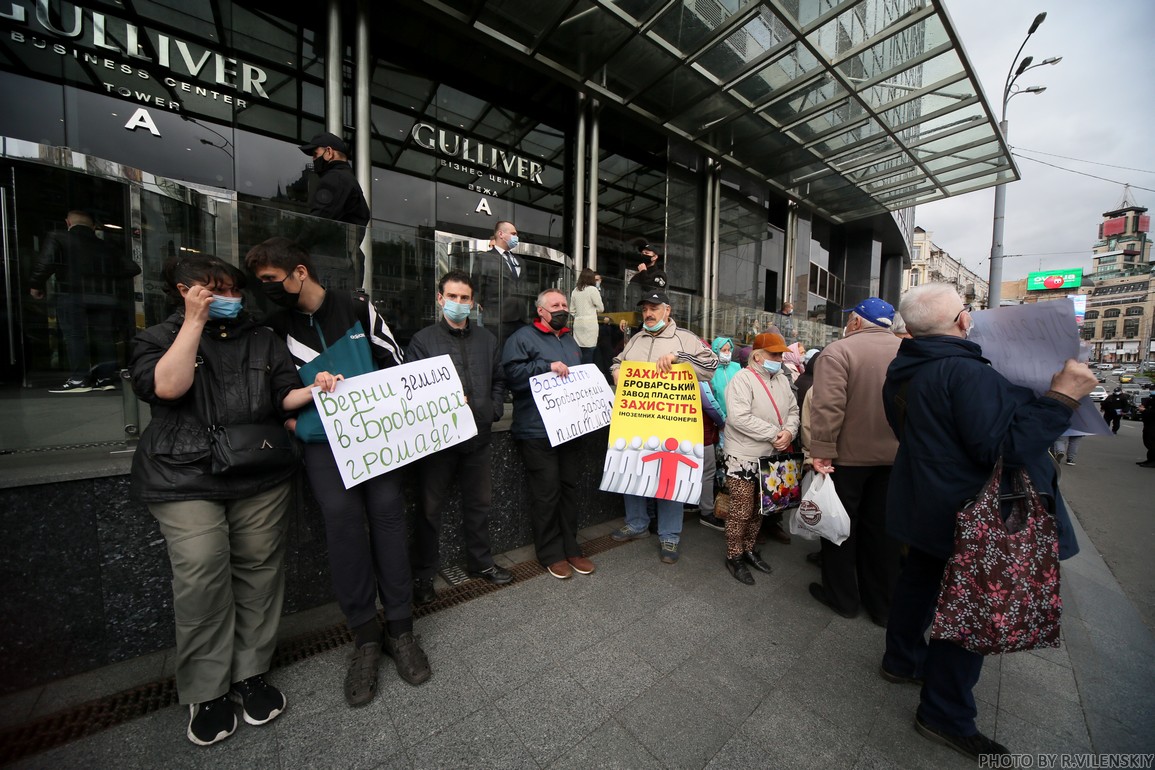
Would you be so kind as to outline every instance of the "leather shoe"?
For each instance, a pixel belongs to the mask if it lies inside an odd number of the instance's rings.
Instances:
[[[761,554],[756,551],[746,551],[742,557],[745,562],[759,571],[768,574],[772,574],[772,569],[770,565],[762,559]]]
[[[592,574],[596,569],[596,565],[590,560],[582,556],[576,556],[572,557],[568,557],[567,560],[573,571],[583,575]]]
[[[726,563],[727,568],[731,575],[738,581],[747,585],[754,585],[755,581],[741,557],[727,558]]]
[[[880,665],[879,671],[880,677],[889,682],[895,684],[913,684],[921,686],[924,683],[922,677],[916,676],[907,676],[894,673],[888,670],[883,666]]]
[[[414,579],[413,584],[413,600],[416,605],[425,605],[436,601],[437,597],[432,579]]]
[[[829,608],[842,617],[850,619],[857,616],[858,612],[848,612],[837,607],[830,601],[821,583],[812,583],[808,585],[811,596]]]
[[[508,571],[500,567],[495,564],[483,569],[470,571],[468,574],[472,578],[479,578],[488,580],[491,584],[500,585],[507,584],[513,580],[512,574]]]
[[[547,571],[556,578],[561,579],[567,579],[571,577],[572,573],[571,564],[567,561],[563,560],[551,564],[546,567]]]

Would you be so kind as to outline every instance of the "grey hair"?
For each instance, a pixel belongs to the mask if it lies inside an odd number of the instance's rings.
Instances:
[[[896,335],[900,336],[908,333],[907,327],[901,313],[896,312],[894,316],[890,330]]]
[[[953,284],[941,283],[928,283],[910,289],[902,298],[899,307],[899,312],[904,320],[909,333],[914,337],[934,336],[949,333],[962,306],[962,300]]]
[[[559,294],[565,297],[564,292],[557,288],[548,288],[539,293],[536,299],[536,307],[544,308],[545,297],[550,294]]]

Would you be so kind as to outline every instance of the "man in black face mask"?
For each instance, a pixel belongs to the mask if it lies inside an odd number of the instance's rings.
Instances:
[[[576,538],[577,527],[576,490],[579,469],[578,442],[572,441],[552,447],[530,388],[530,378],[550,372],[563,377],[569,377],[569,368],[581,364],[581,352],[566,324],[569,314],[566,294],[552,287],[538,295],[536,302],[537,317],[532,325],[523,326],[511,334],[505,346],[502,359],[507,385],[513,394],[513,418],[511,433],[517,441],[525,466],[532,499],[530,516],[537,559],[557,579],[568,579],[573,573],[588,574],[594,570],[592,562],[584,558]]]
[[[361,187],[348,161],[349,147],[340,137],[326,131],[315,136],[307,143],[300,146],[300,150],[313,158],[313,168],[317,176],[316,183],[311,185],[308,204],[311,215],[356,226],[356,243],[360,244],[371,215]],[[353,250],[354,274],[354,285],[358,287],[361,283],[361,266],[364,260],[355,246]],[[316,243],[309,242],[309,246],[316,254]]]

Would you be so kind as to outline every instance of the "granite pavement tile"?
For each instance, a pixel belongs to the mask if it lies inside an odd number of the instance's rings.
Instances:
[[[545,766],[575,746],[609,718],[609,713],[601,708],[581,684],[566,671],[553,667],[496,702],[494,707],[501,713],[533,757],[540,765]]]
[[[367,706],[354,708],[344,705],[339,709],[328,709],[307,714],[295,714],[298,718],[289,720],[291,709],[272,724],[276,731],[283,766],[287,768],[372,768],[382,763],[383,759],[403,751],[401,739],[380,692],[377,698]]]
[[[791,693],[775,688],[741,726],[737,734],[759,746],[774,759],[774,766],[787,767],[850,767],[857,758],[861,738],[852,737],[846,729],[846,725],[811,710]]]
[[[1091,742],[1085,727],[1080,731],[1070,729],[1070,713],[1062,713],[1063,724],[1053,726],[1030,722],[1022,718],[1019,713],[1000,707],[997,713],[997,722],[994,731],[986,733],[1005,746],[1013,753],[1087,753],[1091,751]]]
[[[486,709],[472,714],[449,729],[443,730],[411,748],[408,753],[412,767],[421,770],[490,770],[495,767],[504,770],[537,770],[540,766],[501,714],[492,709]]]
[[[642,656],[647,651],[630,649],[615,636],[611,636],[582,650],[561,664],[566,672],[585,685],[592,698],[604,708],[612,712],[631,701],[655,683],[661,676]]]
[[[615,713],[616,718],[646,750],[668,768],[699,768],[704,766],[730,738],[737,731],[738,723],[717,711],[714,703],[681,686],[675,676],[658,682]]]
[[[376,700],[381,702],[391,716],[402,745],[408,748],[478,711],[490,707],[491,699],[474,678],[466,661],[460,658],[447,658],[438,663],[431,678],[416,688],[398,679],[380,691]]]
[[[563,754],[549,766],[550,770],[659,770],[665,766],[644,748],[616,719],[610,717],[575,746]]]
[[[743,734],[739,733],[732,736],[718,750],[705,766],[708,770],[732,770],[736,768],[752,769],[757,768],[770,768],[783,766],[779,758],[767,751],[760,745]]]

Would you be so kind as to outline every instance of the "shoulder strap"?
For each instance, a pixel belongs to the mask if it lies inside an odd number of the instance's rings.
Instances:
[[[778,418],[778,422],[780,427],[784,424],[779,410],[774,399],[769,390],[765,382],[754,371],[747,370],[762,386],[768,397],[769,398]]]

